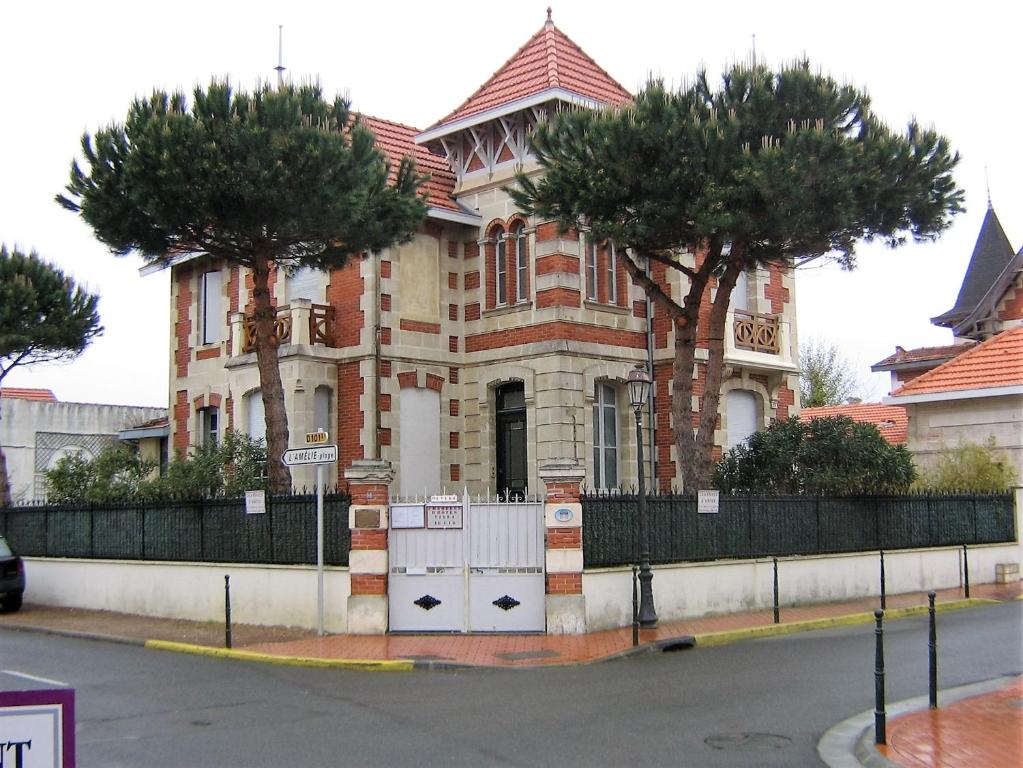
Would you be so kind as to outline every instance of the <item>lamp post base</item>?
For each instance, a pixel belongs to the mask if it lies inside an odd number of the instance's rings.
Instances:
[[[640,572],[638,577],[640,584],[640,603],[638,619],[641,628],[647,629],[656,628],[658,619],[654,606],[652,587],[653,574],[648,563],[643,563],[640,568]]]

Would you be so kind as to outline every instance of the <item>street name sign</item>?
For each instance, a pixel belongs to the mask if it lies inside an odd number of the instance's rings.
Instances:
[[[286,450],[282,456],[282,461],[285,465],[290,466],[312,464],[324,464],[336,462],[338,454],[336,445],[322,445],[317,447],[303,448],[294,448]]]
[[[326,431],[318,431],[305,434],[305,443],[308,445],[323,445],[327,443],[328,435]]]

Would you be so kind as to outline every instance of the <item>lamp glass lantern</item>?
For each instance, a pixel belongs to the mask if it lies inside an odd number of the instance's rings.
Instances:
[[[645,405],[648,399],[651,382],[649,374],[645,365],[641,363],[636,365],[634,369],[630,371],[627,380],[627,384],[630,402],[634,409],[638,410]]]

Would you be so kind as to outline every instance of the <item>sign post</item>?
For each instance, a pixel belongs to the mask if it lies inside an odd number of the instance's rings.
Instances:
[[[323,572],[324,506],[324,494],[323,469],[326,464],[337,461],[337,445],[326,444],[327,434],[324,429],[305,434],[306,445],[314,447],[288,449],[282,456],[282,462],[288,466],[312,464],[316,465],[317,531],[317,632],[319,636],[324,636],[324,576]]]

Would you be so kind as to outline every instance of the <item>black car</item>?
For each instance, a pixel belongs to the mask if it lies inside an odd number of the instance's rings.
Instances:
[[[25,582],[24,564],[21,558],[14,554],[4,537],[0,535],[0,608],[6,612],[13,612],[19,610],[22,604]]]

